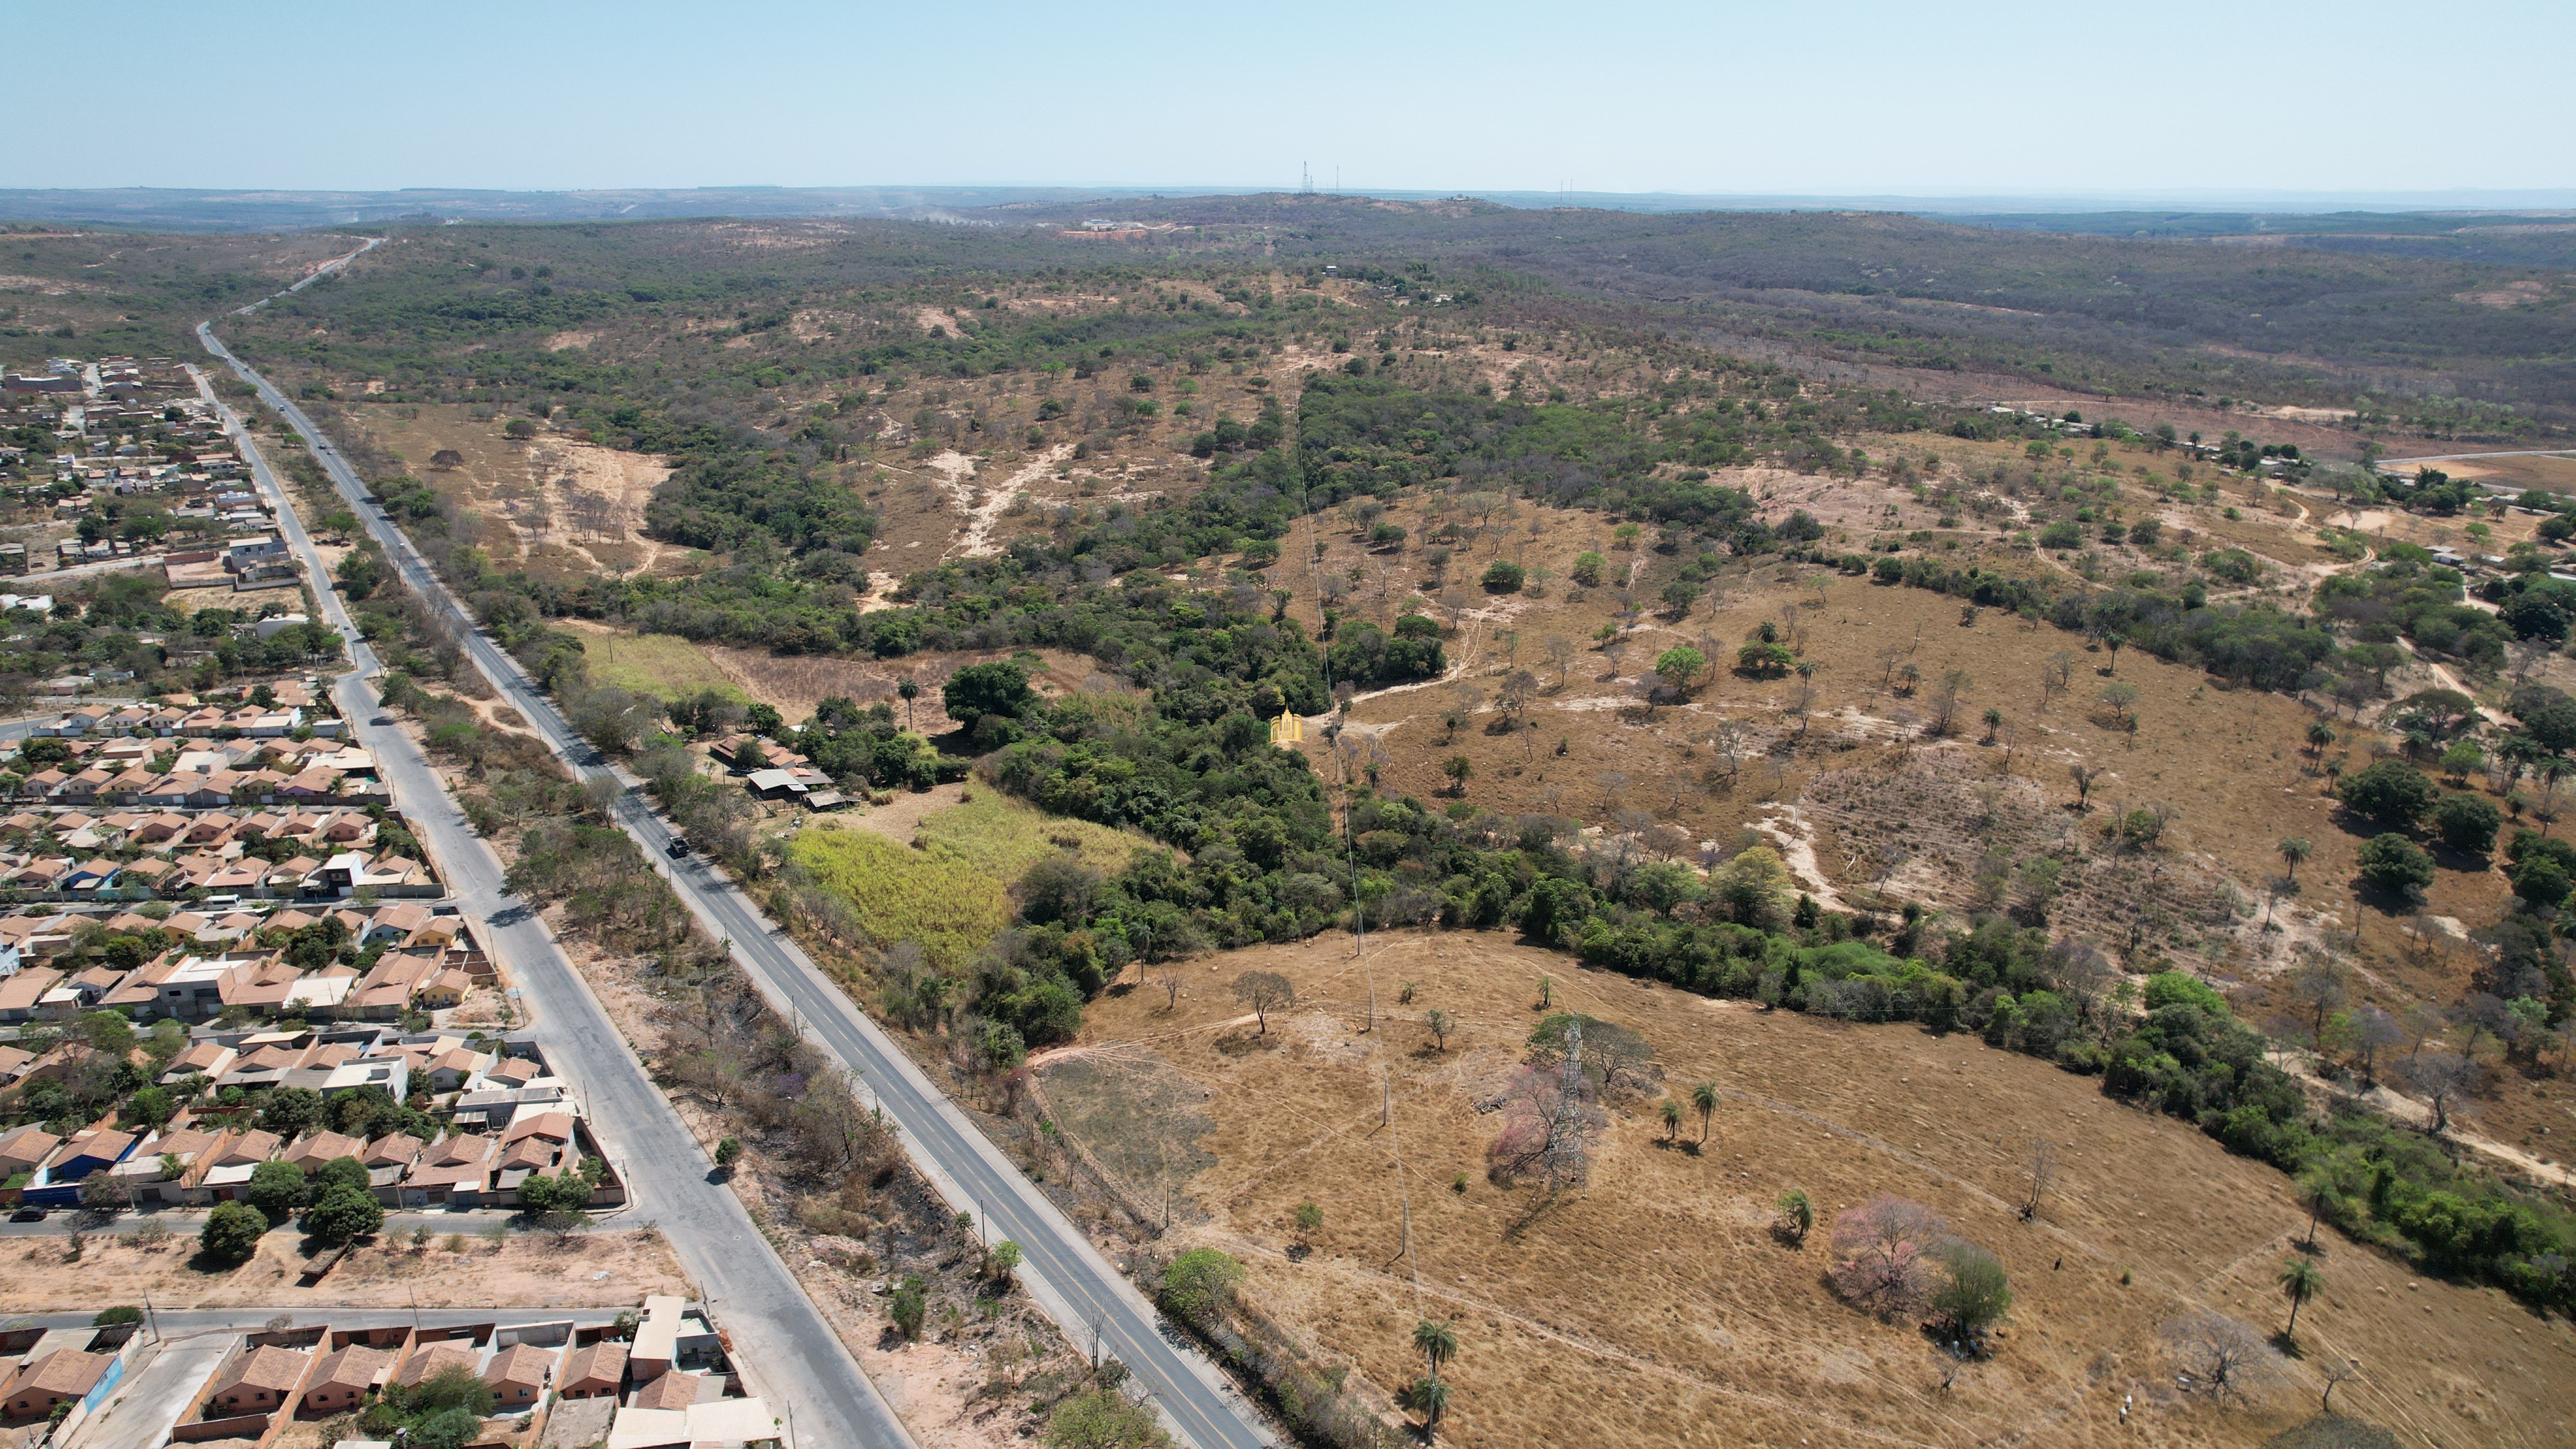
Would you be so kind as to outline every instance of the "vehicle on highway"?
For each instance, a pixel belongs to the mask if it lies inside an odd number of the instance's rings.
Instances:
[[[390,727],[393,722],[389,716],[377,716],[371,718],[368,722],[371,727]]]
[[[46,1209],[39,1207],[22,1207],[11,1214],[10,1222],[39,1222],[45,1220],[48,1214]]]
[[[691,854],[691,846],[682,838],[674,837],[667,846],[667,854],[674,859],[685,858]]]

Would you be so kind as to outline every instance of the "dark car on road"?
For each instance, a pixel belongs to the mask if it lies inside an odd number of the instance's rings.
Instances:
[[[667,854],[672,858],[677,859],[686,857],[691,854],[691,847],[685,839],[674,837],[667,846]]]

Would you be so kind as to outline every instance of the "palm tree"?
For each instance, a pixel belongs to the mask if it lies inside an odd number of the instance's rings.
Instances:
[[[1694,1087],[1691,1098],[1692,1104],[1702,1118],[1701,1145],[1705,1145],[1708,1135],[1710,1120],[1719,1103],[1719,1093],[1712,1082],[1701,1082]]]
[[[2310,842],[2304,838],[2288,838],[2281,841],[2276,848],[2288,867],[2288,878],[2295,883],[2296,868],[2313,853]]]
[[[2322,1290],[2325,1280],[2321,1272],[2305,1257],[2291,1259],[2281,1270],[2277,1279],[2291,1306],[2290,1318],[2283,1334],[2285,1339],[2294,1339],[2296,1320],[2300,1309],[2307,1300]]]
[[[1668,1099],[1661,1105],[1661,1115],[1667,1134],[1667,1141],[1671,1142],[1677,1139],[1677,1131],[1682,1118],[1682,1111],[1678,1102]]]
[[[1453,1325],[1448,1321],[1419,1320],[1413,1334],[1413,1345],[1425,1355],[1430,1374],[1435,1379],[1442,1364],[1453,1358],[1458,1350],[1458,1344]]]
[[[914,730],[914,702],[921,693],[921,687],[917,681],[908,678],[898,683],[897,692],[906,704],[907,730]]]
[[[2321,719],[2312,722],[2306,730],[2306,740],[2312,756],[2321,758],[2323,750],[2336,742],[2338,735],[2331,725]]]
[[[1424,1414],[1424,1436],[1426,1443],[1435,1439],[1437,1426],[1445,1410],[1448,1394],[1445,1382],[1434,1375],[1417,1380],[1407,1387],[1404,1396],[1407,1406]]]

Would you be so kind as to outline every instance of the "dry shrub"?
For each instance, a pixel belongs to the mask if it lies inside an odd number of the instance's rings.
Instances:
[[[1528,1177],[1540,1177],[1549,1189],[1582,1183],[1588,1178],[1590,1141],[1606,1124],[1606,1116],[1595,1102],[1592,1082],[1578,1073],[1525,1066],[1517,1070],[1499,1100],[1505,1115],[1505,1125],[1488,1149],[1489,1178],[1504,1186]]]
[[[1949,1224],[1931,1209],[1907,1199],[1881,1195],[1864,1206],[1837,1214],[1830,1232],[1835,1261],[1831,1273],[1838,1292],[1849,1301],[1890,1321],[1921,1309],[1940,1280],[1933,1255],[1949,1237]]]
[[[2223,1404],[2239,1403],[2275,1380],[2281,1373],[2280,1357],[2251,1326],[2213,1311],[2199,1310],[2168,1321],[2160,1329],[2180,1365],[2188,1390],[2204,1393]]]

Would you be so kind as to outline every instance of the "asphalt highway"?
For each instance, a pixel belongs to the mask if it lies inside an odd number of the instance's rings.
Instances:
[[[915,1163],[956,1210],[974,1213],[993,1238],[1015,1240],[1024,1252],[1023,1282],[1070,1338],[1123,1360],[1181,1438],[1201,1449],[1252,1449],[1276,1442],[1254,1407],[1113,1268],[1088,1238],[968,1121],[895,1043],[720,871],[693,857],[668,872],[677,893],[776,1005],[852,1073],[895,1125]],[[222,347],[208,324],[199,337],[295,428],[403,577],[423,600],[457,620],[471,659],[504,698],[582,778],[606,775],[620,786],[612,812],[652,861],[666,861],[672,830],[652,809],[638,782],[578,737],[546,694],[474,622],[381,508],[363,501],[370,493],[353,467],[292,401]],[[610,1119],[632,1120],[642,1108],[621,1104]],[[423,809],[454,817],[453,802],[439,801]],[[629,1162],[677,1161],[647,1153]]]
[[[733,1337],[735,1360],[758,1391],[797,1408],[806,1424],[831,1426],[831,1441],[884,1449],[912,1449],[909,1434],[728,1188],[716,1178],[712,1160],[655,1085],[539,916],[504,890],[502,864],[462,816],[444,781],[408,737],[379,719],[377,700],[365,681],[381,667],[338,598],[288,495],[232,412],[218,403],[295,553],[309,571],[328,624],[343,635],[358,669],[341,676],[333,695],[357,743],[371,752],[410,825],[428,850],[462,911],[508,968],[533,1021],[525,1035],[541,1044],[549,1063],[578,1086],[594,1130],[629,1185],[629,1219],[660,1228],[701,1295]],[[300,412],[223,349],[207,326],[199,338],[290,418],[337,476],[355,477]]]

